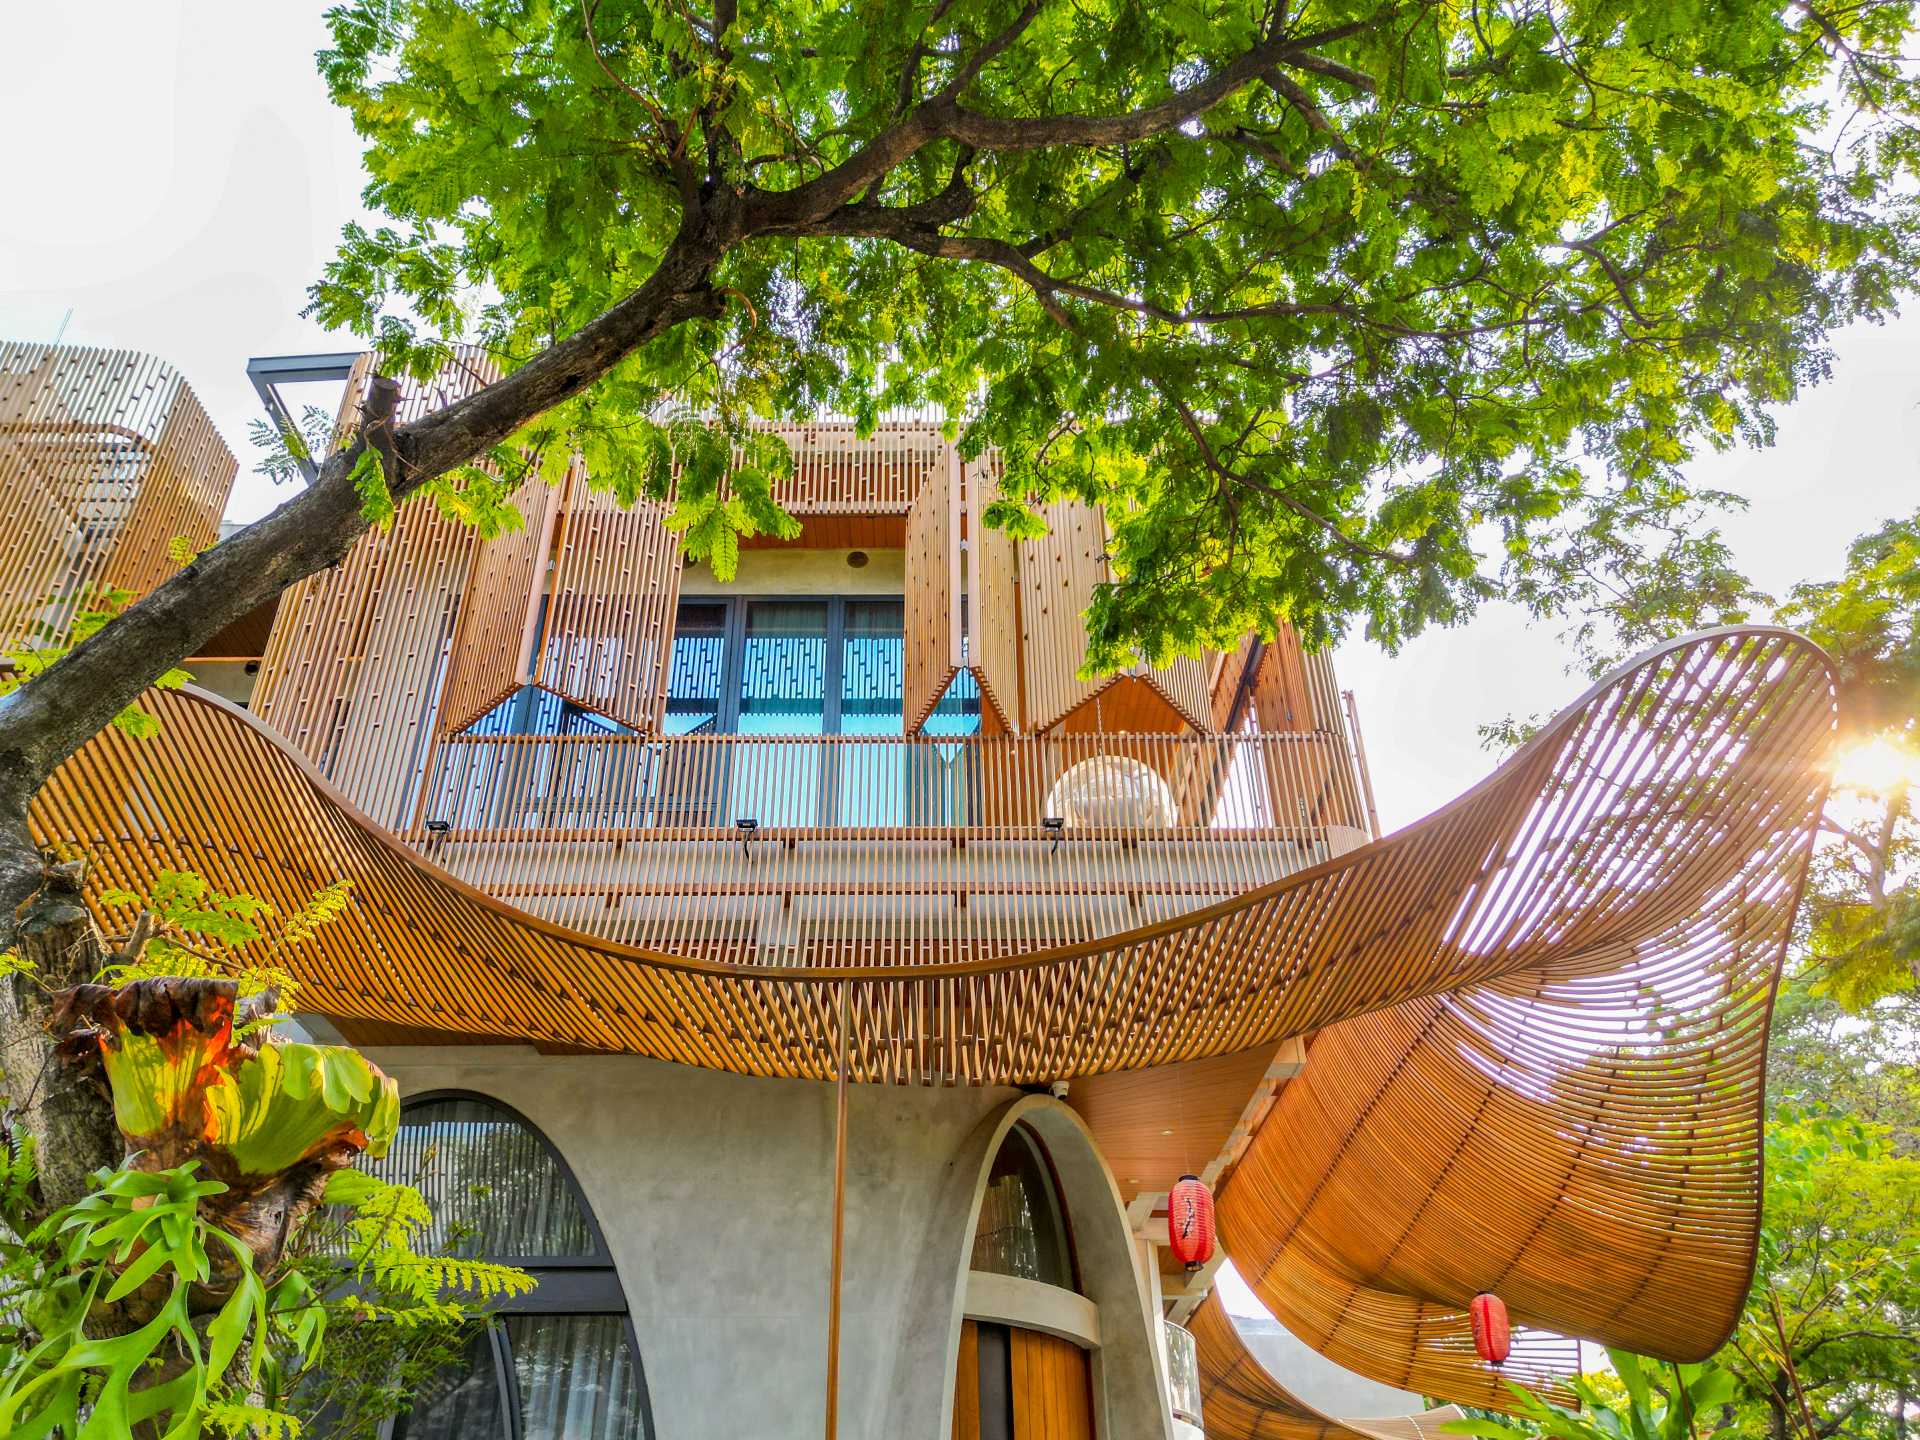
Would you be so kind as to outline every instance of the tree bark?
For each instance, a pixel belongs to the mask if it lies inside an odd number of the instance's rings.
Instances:
[[[82,867],[79,861],[47,866],[44,883],[19,917],[15,942],[18,955],[35,967],[31,973],[12,975],[0,1000],[0,1072],[4,1072],[10,1112],[35,1143],[39,1173],[37,1207],[41,1216],[84,1196],[93,1171],[119,1165],[122,1149],[111,1102],[97,1076],[59,1062],[52,1022],[56,991],[94,981],[110,957],[81,898]]]

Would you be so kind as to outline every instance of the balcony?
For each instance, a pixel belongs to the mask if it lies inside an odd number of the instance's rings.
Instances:
[[[904,964],[976,959],[1096,939],[1215,905],[1349,849],[1367,839],[1355,766],[1344,737],[1331,731],[1270,734],[914,737],[590,734],[451,736],[436,747],[408,843],[481,891],[576,930],[650,949],[750,964],[848,964],[881,947]]]

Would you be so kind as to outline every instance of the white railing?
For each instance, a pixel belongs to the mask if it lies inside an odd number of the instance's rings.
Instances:
[[[1197,1428],[1202,1427],[1202,1398],[1196,1343],[1192,1334],[1183,1327],[1170,1321],[1163,1321],[1170,1407],[1175,1419],[1184,1421]]]

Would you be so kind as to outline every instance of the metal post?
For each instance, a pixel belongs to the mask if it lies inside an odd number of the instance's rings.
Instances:
[[[825,1440],[836,1440],[842,1267],[843,1252],[846,1143],[848,1108],[847,1069],[848,1037],[848,982],[842,980],[838,987],[838,1016],[834,1183],[832,1225],[830,1289],[827,1350]]]

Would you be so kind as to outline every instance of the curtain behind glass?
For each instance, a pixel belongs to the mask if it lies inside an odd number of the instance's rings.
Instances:
[[[523,1440],[629,1440],[642,1434],[641,1405],[623,1319],[617,1316],[529,1316],[513,1316],[506,1323],[520,1395]]]
[[[412,1396],[412,1409],[394,1421],[393,1440],[508,1440],[509,1434],[492,1338],[484,1328],[471,1340],[464,1362],[441,1369]]]
[[[460,1253],[504,1260],[596,1254],[592,1235],[564,1176],[539,1138],[497,1107],[473,1099],[442,1099],[407,1108],[387,1156],[366,1166],[381,1178],[419,1187],[433,1212],[434,1222],[421,1249],[459,1248]]]

